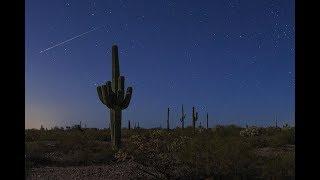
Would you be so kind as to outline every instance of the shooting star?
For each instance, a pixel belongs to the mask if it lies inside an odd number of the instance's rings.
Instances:
[[[102,26],[101,27],[95,28],[91,30],[88,31],[76,36],[62,42],[48,48],[44,50],[40,51],[40,53],[42,53],[54,48],[64,44],[70,41],[83,36],[87,34],[96,30],[100,29]]]

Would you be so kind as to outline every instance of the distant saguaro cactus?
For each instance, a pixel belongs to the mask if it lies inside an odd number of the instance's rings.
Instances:
[[[209,128],[208,121],[208,112],[206,115],[206,128],[208,129]]]
[[[193,106],[192,111],[192,118],[193,122],[194,134],[195,132],[196,126],[196,122],[198,119],[198,112],[195,112],[195,108]]]
[[[170,129],[169,124],[169,117],[170,109],[168,107],[167,112],[167,129],[169,130]]]
[[[186,117],[186,114],[184,113],[184,109],[182,104],[182,112],[180,120],[182,124],[182,129],[184,129],[184,121]]]
[[[105,105],[110,109],[110,120],[111,138],[113,147],[118,149],[121,145],[121,126],[122,110],[128,107],[131,99],[132,93],[132,87],[127,88],[126,94],[124,94],[124,86],[125,80],[124,76],[120,76],[119,63],[118,52],[118,48],[115,44],[112,47],[112,82],[107,81],[105,85],[99,86],[97,88],[98,95],[100,100]]]

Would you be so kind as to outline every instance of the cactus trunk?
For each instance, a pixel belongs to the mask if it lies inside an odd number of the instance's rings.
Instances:
[[[113,123],[111,130],[111,133],[113,138],[111,139],[114,146],[119,148],[121,145],[121,118],[122,114],[121,110],[111,110],[112,112],[111,111]]]

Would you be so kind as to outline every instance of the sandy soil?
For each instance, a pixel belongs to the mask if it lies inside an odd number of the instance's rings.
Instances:
[[[167,179],[164,175],[151,168],[144,166],[133,161],[125,161],[127,162],[122,162],[111,164],[113,165],[93,166],[67,167],[53,167],[33,168],[31,171],[31,176],[25,179],[32,180],[75,180],[94,180],[111,179],[115,180],[136,179],[147,179],[145,180],[154,179]]]

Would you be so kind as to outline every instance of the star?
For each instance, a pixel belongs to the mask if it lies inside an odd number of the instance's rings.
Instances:
[[[105,10],[105,13],[110,14],[113,12],[110,10]]]

